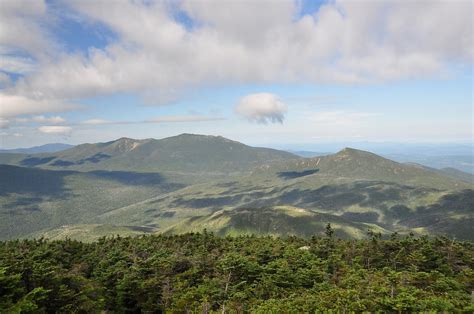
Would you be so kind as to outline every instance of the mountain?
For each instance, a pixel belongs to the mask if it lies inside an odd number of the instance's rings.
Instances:
[[[441,173],[450,177],[465,181],[466,182],[474,183],[474,173],[470,173],[464,172],[460,170],[454,168],[446,167],[448,168],[444,168],[440,169]]]
[[[278,176],[289,179],[295,177],[306,176],[313,174],[307,179],[314,180],[336,181],[340,182],[345,180],[350,181],[354,179],[361,180],[377,180],[415,186],[421,186],[440,189],[458,189],[470,186],[453,178],[449,178],[436,172],[416,166],[398,163],[369,152],[348,148],[346,148],[335,154],[319,157],[291,161],[270,165],[264,165],[258,168],[254,174],[257,176]]]
[[[450,168],[450,167],[439,169],[429,167],[416,163],[412,163],[410,162],[405,164],[410,165],[437,173],[441,175],[449,177],[456,180],[459,180],[470,183],[474,183],[474,175],[473,173],[469,173],[459,170],[455,168]]]
[[[104,143],[78,145],[70,149],[52,154],[25,155],[21,154],[0,154],[1,160],[22,166],[0,165],[0,239],[45,235],[56,238],[69,236],[89,240],[106,234],[176,233],[206,229],[222,234],[258,233],[262,234],[307,236],[320,233],[327,222],[335,225],[340,237],[360,238],[368,228],[387,234],[391,232],[426,234],[447,234],[462,239],[474,240],[473,222],[473,184],[462,180],[450,173],[415,165],[401,164],[368,152],[347,148],[335,154],[312,158],[301,158],[286,152],[249,146],[217,136],[184,134],[160,140],[149,139],[139,140],[124,138]]]
[[[474,239],[474,232],[469,230],[470,218],[474,209],[470,195],[473,185],[435,172],[410,165],[400,164],[367,152],[350,149],[346,149],[336,154],[315,159],[305,159],[265,165],[256,169],[252,175],[218,180],[193,185],[176,191],[105,213],[98,218],[120,226],[132,220],[140,224],[150,223],[167,232],[193,231],[205,228],[221,233],[244,233],[258,229],[235,227],[229,217],[237,215],[242,208],[255,213],[263,209],[265,213],[257,217],[263,217],[277,221],[287,221],[281,214],[270,215],[272,208],[294,207],[324,216],[327,223],[342,218],[347,222],[368,224],[373,228],[377,228],[392,232],[413,232],[420,234],[434,233],[457,234],[457,238]],[[299,231],[290,222],[288,227],[273,229],[269,227],[268,233],[304,235],[303,229]],[[321,229],[311,229],[309,225],[305,230],[312,230],[317,233]],[[214,213],[224,211],[217,219]],[[367,227],[359,225],[358,233]],[[426,223],[420,218],[426,217]],[[282,222],[275,226],[284,226]],[[444,230],[441,222],[445,223]]]
[[[0,149],[0,153],[5,153],[26,154],[49,153],[59,152],[60,151],[75,147],[72,145],[60,143],[50,143],[52,144],[47,144],[39,146],[36,146],[28,148],[6,149]]]
[[[0,162],[21,166],[32,167],[39,167],[54,170],[76,170],[81,171],[104,170],[152,172],[170,171],[187,175],[191,173],[208,176],[234,173],[236,174],[249,172],[253,167],[272,162],[297,159],[297,156],[289,153],[272,149],[251,147],[219,136],[211,136],[187,134],[180,135],[159,140],[151,139],[138,140],[127,138],[122,138],[114,141],[103,143],[78,145],[70,149],[52,154],[42,154],[31,156],[18,156],[14,159],[0,155]]]
[[[425,166],[438,169],[449,168],[453,168],[465,172],[469,173],[474,174],[474,160],[473,149],[471,146],[470,149],[467,149],[467,153],[463,151],[458,152],[463,154],[456,154],[450,153],[446,152],[445,155],[434,155],[418,154],[414,153],[410,154],[391,154],[383,155],[389,158],[401,162],[411,162],[424,165]]]

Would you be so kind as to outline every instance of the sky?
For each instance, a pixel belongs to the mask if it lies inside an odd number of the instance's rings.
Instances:
[[[314,144],[368,142],[413,143],[473,143],[473,2],[469,0],[391,1],[353,0],[317,1],[306,0],[238,1],[174,0],[157,1],[63,0],[0,0],[0,148],[26,147],[57,142],[76,144],[108,141],[122,137],[141,138],[162,138],[183,133],[220,135],[252,145],[303,148]]]

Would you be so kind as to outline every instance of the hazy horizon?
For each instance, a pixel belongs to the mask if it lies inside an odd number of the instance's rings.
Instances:
[[[238,141],[249,146],[275,148],[275,149],[299,151],[317,151],[322,148],[326,148],[328,152],[333,152],[348,147],[358,148],[365,147],[370,151],[370,147],[376,147],[384,149],[397,148],[394,150],[401,150],[411,148],[413,149],[418,148],[437,149],[449,151],[452,147],[455,155],[459,149],[464,150],[463,154],[471,153],[474,147],[474,143],[469,141],[463,141],[455,142],[451,141],[441,142],[430,142],[418,141],[408,142],[386,141],[369,141],[365,140],[344,141],[340,140],[332,141],[328,140],[324,141],[315,141],[303,143],[276,143],[260,142],[254,138],[248,141]],[[152,138],[157,140],[184,134],[192,134],[208,136],[219,136],[226,137],[219,134],[201,134],[186,132],[169,136],[159,137],[146,137],[134,138],[126,136],[118,137],[113,137],[99,141],[82,141],[72,142],[67,139],[62,138],[55,142],[41,142],[28,146],[24,146],[16,145],[8,147],[0,146],[0,149],[9,150],[24,148],[28,148],[53,144],[65,144],[74,146],[89,143],[101,143],[113,141],[123,138],[129,138],[139,140]],[[234,138],[225,137],[232,140],[237,140]]]

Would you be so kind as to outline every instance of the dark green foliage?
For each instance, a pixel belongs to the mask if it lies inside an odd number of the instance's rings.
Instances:
[[[183,134],[159,140],[150,139],[138,140],[123,138],[111,142],[79,145],[66,150],[31,155],[6,153],[0,156],[0,240],[37,237],[63,238],[72,237],[82,240],[94,240],[101,236],[114,234],[129,235],[137,230],[178,233],[199,231],[206,228],[222,235],[255,234],[311,236],[324,233],[324,224],[331,222],[338,237],[362,238],[367,227],[374,228],[386,234],[393,232],[452,236],[464,240],[474,240],[474,198],[473,185],[443,171],[398,163],[367,152],[353,149],[345,149],[336,154],[312,158],[301,158],[286,152],[249,146],[221,137]]]
[[[0,312],[65,312],[93,313],[102,311],[119,313],[202,312],[312,312],[326,310],[341,312],[379,311],[383,312],[454,311],[473,312],[471,293],[474,287],[474,244],[442,238],[416,238],[412,236],[401,238],[395,234],[388,240],[382,240],[379,233],[371,232],[367,240],[341,240],[334,237],[332,227],[328,223],[325,237],[306,239],[294,237],[285,238],[257,237],[218,237],[211,233],[189,234],[174,236],[146,236],[135,238],[104,238],[88,244],[70,240],[59,241],[31,240],[0,242]]]

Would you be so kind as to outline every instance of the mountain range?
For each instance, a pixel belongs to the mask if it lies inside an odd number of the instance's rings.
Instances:
[[[114,234],[131,235],[149,233],[179,233],[206,229],[222,235],[236,234],[300,235],[305,237],[322,234],[327,223],[331,223],[337,235],[344,238],[363,238],[369,229],[388,236],[391,232],[423,234],[443,234],[461,239],[474,240],[474,194],[472,176],[457,170],[438,170],[414,164],[399,163],[365,151],[347,148],[335,154],[306,158],[284,151],[249,146],[218,136],[182,134],[159,140],[122,138],[111,142],[79,145],[59,151],[38,153],[0,153],[0,239],[43,236],[51,238],[71,237],[83,240],[92,240],[101,236]]]
[[[6,149],[0,149],[0,153],[13,153],[26,154],[47,153],[52,153],[68,149],[74,147],[74,145],[65,144],[61,143],[50,143],[52,144],[48,144],[26,148]]]

